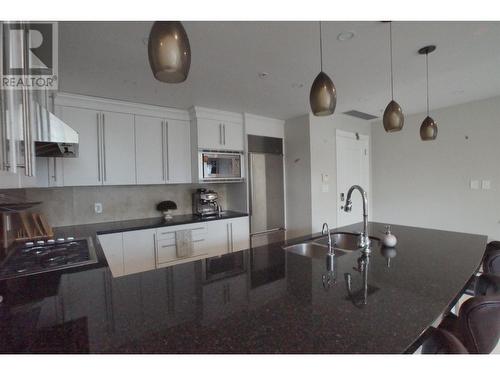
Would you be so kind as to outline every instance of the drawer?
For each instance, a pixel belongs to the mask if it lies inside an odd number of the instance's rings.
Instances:
[[[157,247],[157,263],[159,264],[171,262],[183,259],[187,258],[178,258],[176,253],[176,249],[175,240],[173,244],[171,244],[167,241],[159,241]],[[192,257],[196,257],[201,255],[206,254],[205,243],[204,238],[199,240],[193,240],[193,252]]]
[[[199,239],[204,238],[204,236],[207,232],[207,227],[206,223],[195,223],[191,224],[158,228],[157,227],[156,233],[158,241],[169,240],[175,240],[175,233],[176,231],[192,229],[192,233],[193,239]]]

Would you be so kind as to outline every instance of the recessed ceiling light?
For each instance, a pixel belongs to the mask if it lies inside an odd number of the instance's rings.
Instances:
[[[351,39],[355,36],[355,33],[351,31],[345,31],[347,32],[342,32],[338,34],[337,39],[340,41],[347,41]]]
[[[269,73],[265,72],[259,72],[258,75],[259,78],[264,79],[268,77],[269,75]]]

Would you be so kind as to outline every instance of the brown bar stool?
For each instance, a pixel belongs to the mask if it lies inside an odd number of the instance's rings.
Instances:
[[[467,350],[459,340],[453,335],[447,331],[442,329],[436,328],[430,328],[431,332],[430,337],[426,340],[422,346],[422,354],[468,354]]]
[[[474,296],[496,295],[500,295],[500,275],[492,274],[483,274],[476,278],[474,289]]]
[[[500,275],[500,241],[492,241],[487,245],[483,262],[483,269],[484,273]]]
[[[500,336],[500,294],[489,294],[471,298],[461,305],[458,317],[452,314],[447,315],[440,324],[439,328],[447,331],[455,336],[465,347],[469,353],[484,354],[489,354],[497,346]]]

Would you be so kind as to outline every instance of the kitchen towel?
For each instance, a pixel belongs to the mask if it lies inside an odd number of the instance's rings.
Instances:
[[[189,230],[184,230],[176,231],[176,254],[178,258],[183,258],[192,256],[193,251],[192,238],[192,232],[189,228]]]

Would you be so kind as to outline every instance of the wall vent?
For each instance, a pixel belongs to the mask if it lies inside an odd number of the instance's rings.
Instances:
[[[377,118],[377,116],[375,116],[362,112],[355,110],[350,110],[342,113],[344,114],[358,118],[365,120],[372,120]]]

